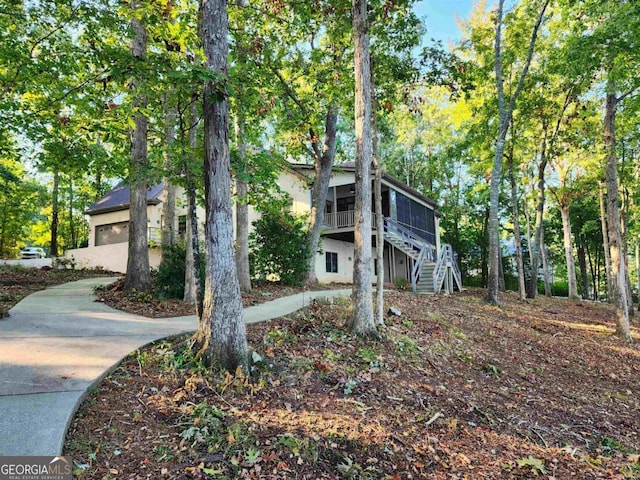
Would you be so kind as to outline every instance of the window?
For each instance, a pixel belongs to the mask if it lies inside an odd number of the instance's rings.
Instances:
[[[182,215],[178,217],[178,236],[182,238],[185,236],[186,232],[187,221],[187,217],[186,215]]]
[[[335,252],[327,252],[325,253],[326,259],[326,272],[329,273],[338,273],[338,254]]]

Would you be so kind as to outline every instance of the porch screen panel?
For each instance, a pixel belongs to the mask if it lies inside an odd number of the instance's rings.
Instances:
[[[415,235],[420,237],[435,245],[435,222],[434,211],[423,205],[411,199],[399,192],[396,192],[397,221],[406,227],[411,229]]]
[[[435,246],[436,245],[435,228],[435,212],[427,207],[426,212],[426,220],[427,240]]]
[[[412,230],[414,233],[422,238],[427,239],[427,233],[426,212],[427,208],[423,205],[411,200],[411,220]]]
[[[405,226],[411,226],[411,201],[409,198],[398,192],[397,191],[396,195],[397,221]]]

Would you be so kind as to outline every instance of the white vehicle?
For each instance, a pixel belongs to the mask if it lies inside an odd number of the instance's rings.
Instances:
[[[38,247],[27,247],[20,251],[20,259],[33,259],[46,258],[46,253],[42,248]]]

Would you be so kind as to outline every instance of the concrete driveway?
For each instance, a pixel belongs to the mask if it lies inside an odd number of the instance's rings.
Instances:
[[[28,296],[12,309],[9,317],[0,320],[0,455],[61,455],[65,433],[72,418],[87,389],[102,378],[129,353],[150,342],[171,335],[195,330],[197,324],[195,316],[175,318],[153,319],[117,311],[95,300],[93,287],[113,282],[117,277],[109,278],[87,279],[53,287]],[[349,295],[351,290],[306,292],[245,309],[245,319],[248,323],[268,320],[297,310],[318,296],[331,297]]]

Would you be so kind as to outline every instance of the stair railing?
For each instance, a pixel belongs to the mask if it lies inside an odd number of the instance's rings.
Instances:
[[[439,293],[446,275],[447,267],[450,245],[446,244],[442,246],[442,247],[434,268],[433,273],[433,283],[434,293]]]
[[[452,251],[452,260],[451,260],[453,275],[454,279],[457,284],[459,291],[462,291],[462,278],[458,263],[458,254]]]
[[[414,293],[417,291],[417,283],[419,278],[422,273],[422,269],[428,254],[428,244],[424,244],[420,251],[418,257],[414,263],[411,275],[412,289]]]
[[[386,217],[384,219],[384,231],[400,236],[401,240],[416,250],[421,251],[423,247],[426,242],[409,229],[401,225],[395,221],[390,218]]]

